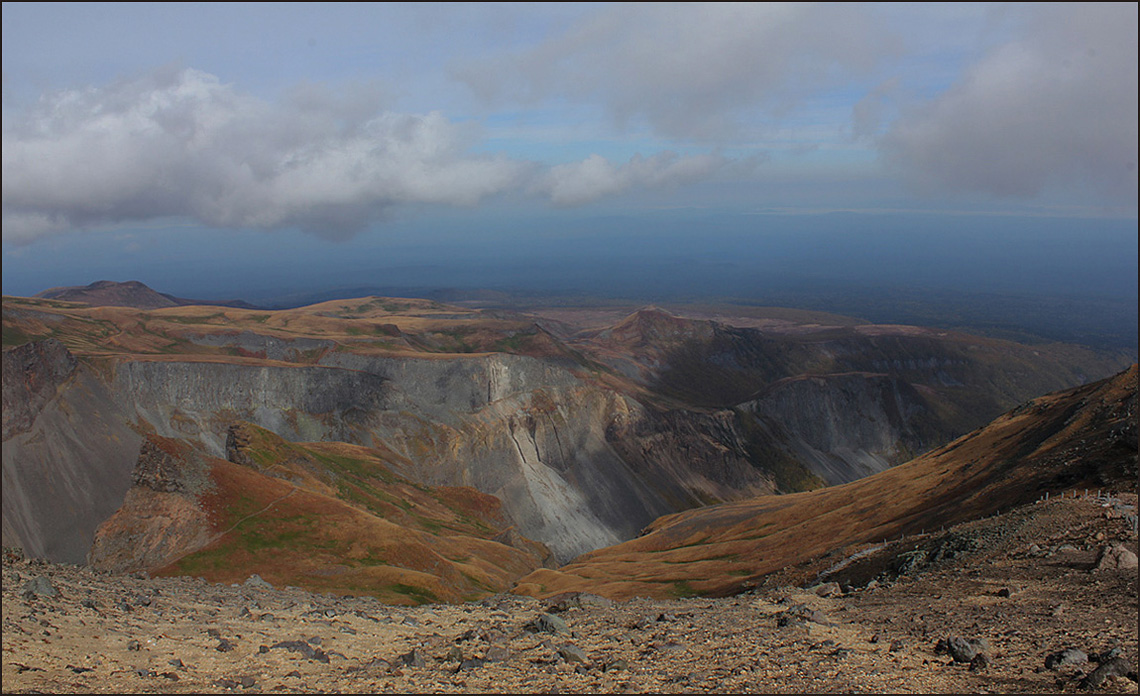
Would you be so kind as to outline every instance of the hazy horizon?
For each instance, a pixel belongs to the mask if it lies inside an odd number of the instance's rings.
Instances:
[[[1070,335],[1091,313],[1116,344],[1135,329],[1137,286],[1137,8],[1135,4],[641,4],[245,5],[4,3],[3,8],[3,292],[22,295],[100,280],[137,280],[177,296],[262,302],[350,287],[490,289],[648,298],[718,297],[750,302],[851,303],[851,296],[894,297],[891,317],[905,316],[903,293],[927,304],[915,317],[936,317],[937,297],[1006,297],[1005,314],[1057,312]]]

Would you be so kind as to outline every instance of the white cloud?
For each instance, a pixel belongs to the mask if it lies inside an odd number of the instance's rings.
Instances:
[[[535,101],[554,96],[579,101],[601,101],[619,122],[643,117],[662,135],[719,139],[736,133],[745,113],[758,108],[771,111],[784,110],[812,89],[839,84],[843,79],[870,69],[883,56],[894,52],[898,45],[867,7],[858,5],[755,3],[642,4],[616,5],[594,14],[559,35],[522,52],[464,64],[453,72],[486,100],[515,99]]]
[[[545,173],[534,186],[534,190],[549,195],[553,204],[568,206],[584,204],[605,196],[617,194],[633,188],[653,188],[675,185],[704,178],[727,164],[729,160],[715,155],[701,155],[681,157],[670,151],[649,157],[635,156],[625,164],[617,165],[594,153],[583,161],[555,166]]]
[[[103,88],[66,91],[43,98],[35,108],[17,117],[6,112],[3,133],[3,205],[5,242],[24,243],[51,232],[99,224],[167,217],[189,217],[211,226],[270,228],[297,226],[329,238],[346,237],[378,217],[391,205],[406,203],[474,204],[488,196],[518,187],[533,164],[469,153],[470,135],[438,113],[419,115],[376,112],[365,100],[325,100],[312,88],[294,94],[289,103],[273,104],[242,93],[205,72],[168,69]]]
[[[990,193],[997,196],[1032,197],[1052,186],[1088,186],[1107,201],[1135,203],[1137,188],[1137,4],[1085,4],[1033,6],[1020,35],[981,58],[949,91],[901,116],[881,142],[888,161],[925,187]]]
[[[472,206],[495,194],[524,192],[549,196],[556,205],[576,204],[635,188],[672,185],[704,177],[728,161],[712,154],[683,157],[667,152],[616,165],[599,156],[547,170],[533,162],[472,153],[476,132],[437,113],[407,114],[380,111],[375,94],[336,96],[320,85],[307,84],[294,89],[282,103],[272,103],[244,93],[206,73],[190,69],[167,69],[105,87],[66,91],[43,97],[35,107],[18,115],[5,111],[3,131],[3,237],[6,244],[25,244],[54,233],[100,225],[180,218],[219,228],[300,228],[330,239],[345,239],[383,216],[389,207],[409,203]]]

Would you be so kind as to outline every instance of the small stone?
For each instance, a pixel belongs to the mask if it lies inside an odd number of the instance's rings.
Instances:
[[[939,641],[935,648],[935,654],[948,653],[956,662],[969,663],[980,653],[987,652],[989,647],[985,639],[965,639],[959,636],[953,636]]]
[[[997,597],[1007,598],[1011,596],[1011,592],[1009,588],[1001,588],[997,593]]]
[[[308,642],[297,640],[293,641],[281,641],[269,647],[272,649],[284,648],[292,652],[300,652],[305,658],[319,661],[327,664],[330,661],[328,655],[318,648],[313,648]]]
[[[243,584],[248,587],[264,589],[272,589],[273,587],[270,583],[261,578],[258,574],[252,574]]]
[[[426,661],[421,650],[416,648],[411,651],[398,657],[397,662],[409,667],[422,668],[426,666]]]
[[[568,663],[586,663],[588,659],[585,652],[579,647],[572,644],[566,644],[558,647],[558,654]]]
[[[557,616],[548,613],[544,613],[536,617],[533,621],[526,625],[527,630],[538,633],[567,634],[570,633],[569,627],[564,620]]]
[[[1128,676],[1131,668],[1127,660],[1122,657],[1116,657],[1112,659],[1102,663],[1087,677],[1082,680],[1079,684],[1079,688],[1084,689],[1094,689],[1100,687],[1108,678],[1116,676]]]
[[[469,658],[471,659],[462,660],[457,669],[457,671],[477,669],[480,668],[486,664],[486,660],[479,658]]]
[[[1091,659],[1099,663],[1103,663],[1122,655],[1123,651],[1121,647],[1115,647],[1101,653],[1090,656]]]
[[[26,583],[23,592],[24,599],[32,599],[38,597],[55,597],[60,594],[48,578],[41,576],[35,576]]]
[[[1063,666],[1073,664],[1082,664],[1088,662],[1088,657],[1085,652],[1075,648],[1067,648],[1067,649],[1051,654],[1045,658],[1045,667],[1048,669],[1057,669]]]
[[[137,640],[133,639],[127,642],[127,651],[137,651],[141,650],[141,643]]]
[[[1134,569],[1138,567],[1138,562],[1137,555],[1119,543],[1109,546],[1103,547],[1097,560],[1095,567],[1097,570],[1120,569]]]

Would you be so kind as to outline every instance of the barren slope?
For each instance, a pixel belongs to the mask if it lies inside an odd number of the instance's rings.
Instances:
[[[3,558],[3,681],[5,692],[194,693],[258,692],[331,693],[1079,693],[1081,683],[1108,672],[1091,693],[1136,693],[1137,629],[1136,569],[1095,564],[1102,550],[1116,544],[1136,551],[1136,535],[1126,511],[1136,514],[1134,494],[1117,500],[1052,497],[1049,502],[946,530],[969,544],[954,555],[874,587],[825,596],[775,580],[766,586],[736,597],[609,602],[587,595],[540,599],[498,595],[476,603],[394,608],[367,597],[333,597],[249,580],[236,584],[213,584],[190,578],[155,578],[97,573],[88,569]],[[987,665],[979,668],[938,651],[938,643],[952,637],[986,642]],[[1047,667],[1049,657],[1071,648],[1074,662]],[[528,629],[543,612],[563,621],[544,620],[545,631]]]

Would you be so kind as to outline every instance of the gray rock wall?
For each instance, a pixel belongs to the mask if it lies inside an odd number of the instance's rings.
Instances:
[[[829,484],[844,483],[876,473],[907,460],[935,444],[932,440],[937,432],[931,406],[910,384],[891,376],[862,373],[851,373],[788,379],[775,383],[759,398],[741,405],[743,409],[751,411],[775,424],[786,437],[783,447]]]
[[[118,508],[131,484],[131,474],[142,437],[128,425],[134,421],[134,413],[122,407],[115,393],[85,368],[80,367],[42,407],[26,429],[4,440],[2,460],[2,532],[4,545],[21,546],[29,556],[70,563],[83,563],[97,526]]]

